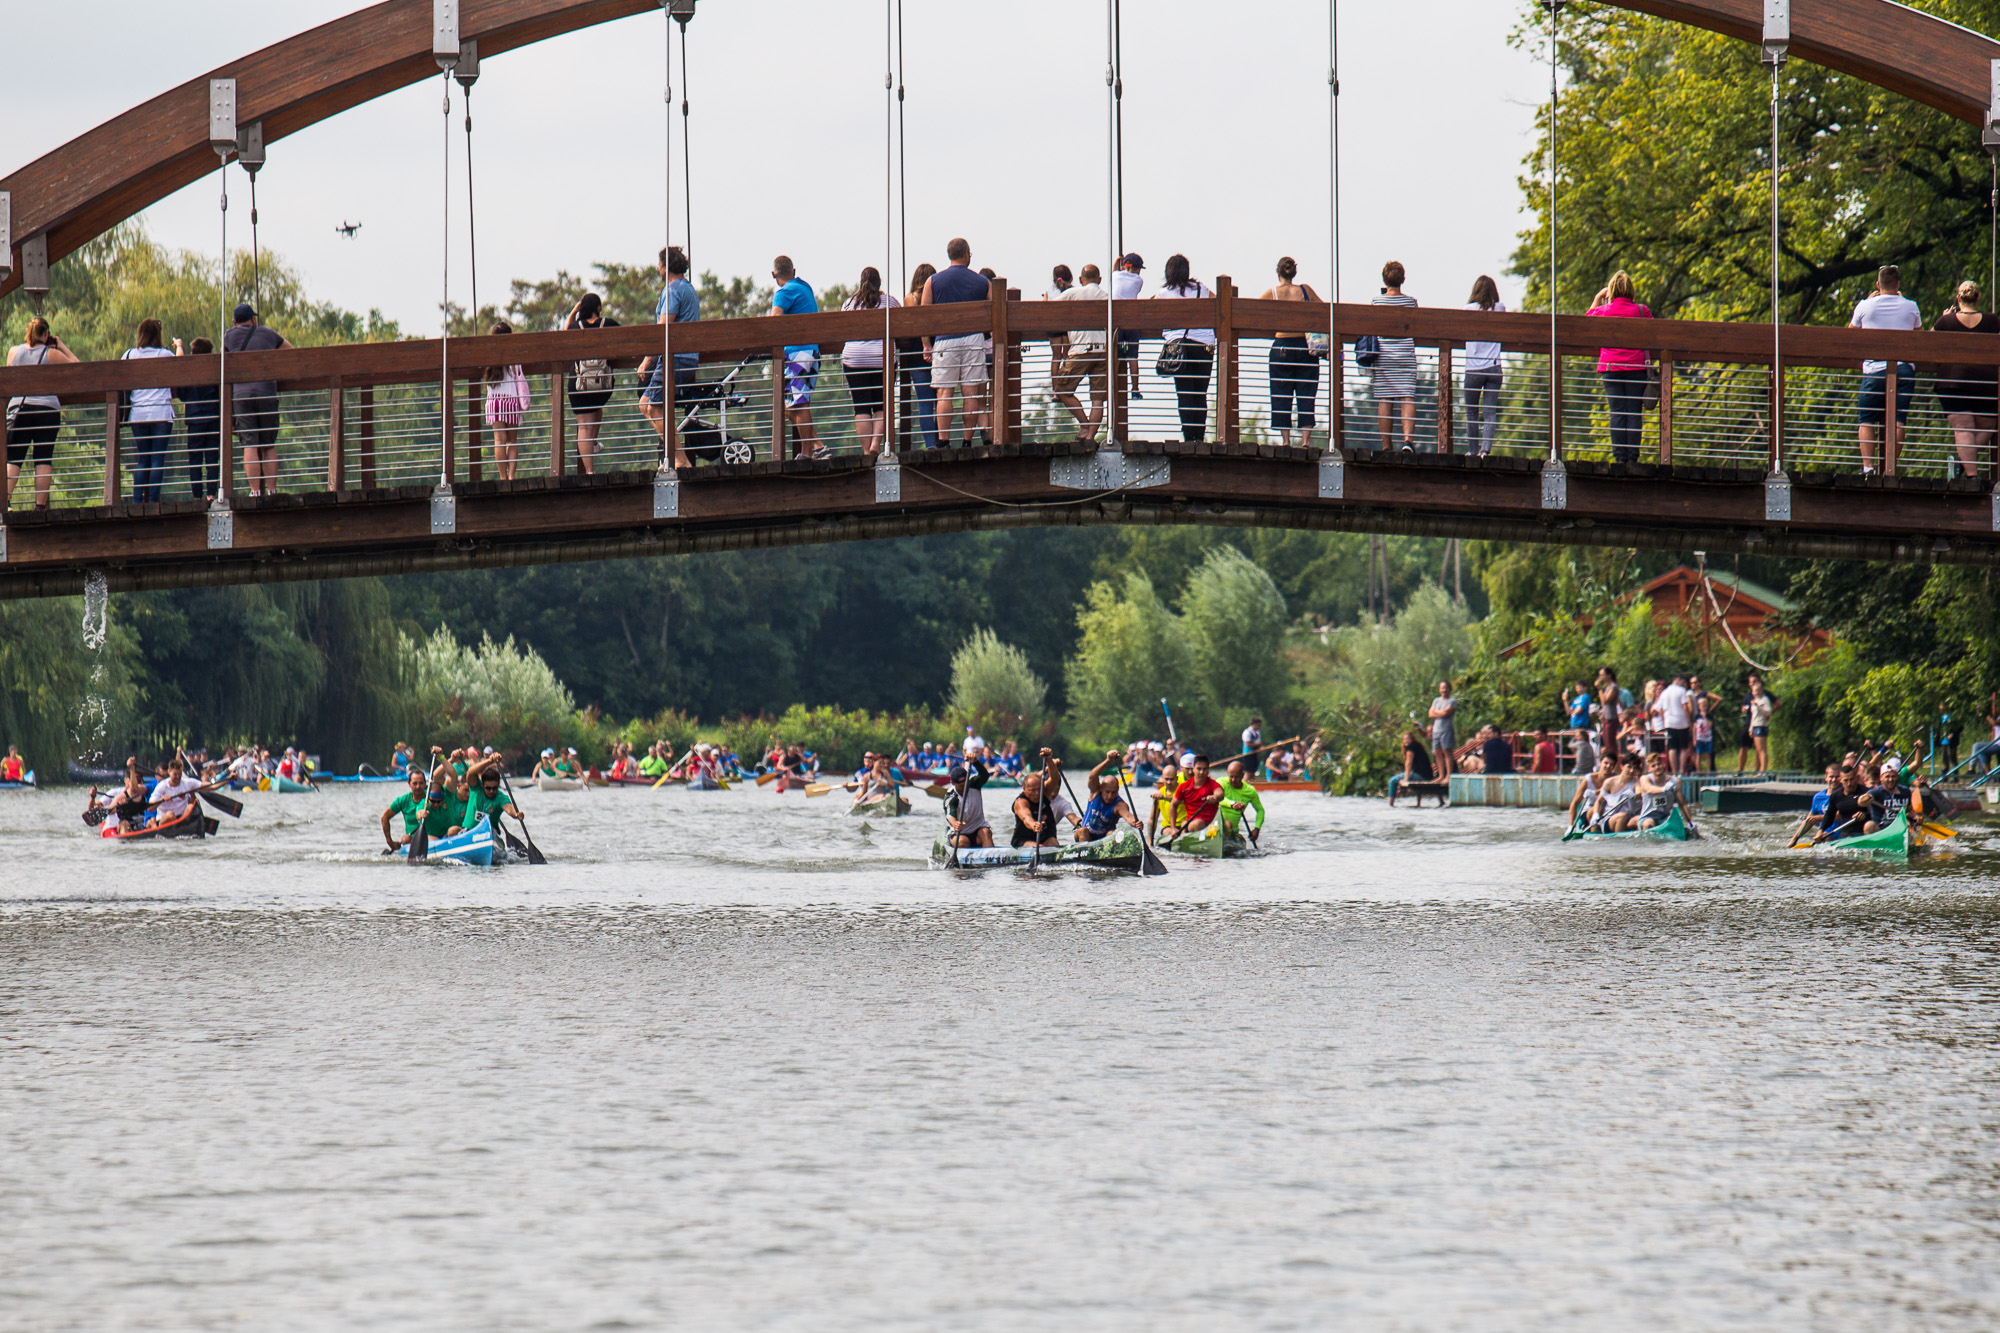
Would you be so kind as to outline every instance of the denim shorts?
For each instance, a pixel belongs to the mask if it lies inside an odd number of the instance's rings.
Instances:
[[[1862,378],[1857,405],[1857,423],[1861,425],[1881,425],[1883,421],[1887,388],[1886,372],[1865,374]],[[1906,423],[1915,387],[1915,366],[1910,363],[1898,363],[1897,405],[1896,410],[1898,424]]]

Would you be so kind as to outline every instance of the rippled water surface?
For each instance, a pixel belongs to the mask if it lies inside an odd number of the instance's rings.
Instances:
[[[0,794],[0,1326],[11,1328],[1528,1329],[1996,1328],[2000,829],[1969,824],[1957,853],[1905,866],[1778,854],[1782,818],[1713,820],[1710,841],[1681,847],[1562,845],[1547,814],[1273,796],[1272,855],[1236,863],[1175,862],[1165,879],[928,870],[933,817],[860,824],[834,803],[752,791],[523,793],[548,868],[410,868],[375,855],[383,787],[248,798],[247,814],[210,843],[106,846],[83,835],[70,793]]]

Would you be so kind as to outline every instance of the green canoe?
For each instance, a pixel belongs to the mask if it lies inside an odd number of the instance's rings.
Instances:
[[[911,802],[906,798],[890,795],[866,803],[851,806],[848,813],[857,817],[887,818],[908,815],[911,809]]]
[[[1665,822],[1652,828],[1616,833],[1573,830],[1564,837],[1564,842],[1578,838],[1591,839],[1635,839],[1655,841],[1687,841],[1690,835],[1679,806],[1674,806]]]
[[[1225,832],[1224,822],[1219,819],[1199,833],[1187,834],[1162,845],[1163,849],[1186,855],[1209,858],[1240,857],[1255,855],[1258,849],[1239,834],[1231,835]]]
[[[1142,848],[1137,832],[1126,826],[1112,836],[1090,843],[1066,843],[1056,847],[1041,847],[1038,858],[1035,849],[1027,847],[960,848],[954,853],[941,838],[934,842],[929,862],[935,868],[980,869],[1006,867],[1026,867],[1038,862],[1042,866],[1076,867],[1137,872],[1140,868]]]
[[[1935,845],[1943,839],[1922,824],[1911,826],[1906,811],[1900,811],[1890,825],[1874,833],[1836,839],[1827,843],[1801,846],[1805,850],[1832,851],[1894,859],[1906,859],[1913,853]]]

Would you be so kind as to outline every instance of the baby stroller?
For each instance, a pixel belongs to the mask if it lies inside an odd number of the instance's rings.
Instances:
[[[675,386],[676,402],[690,407],[678,425],[679,439],[686,454],[694,462],[748,463],[754,461],[755,453],[751,442],[730,433],[727,418],[728,409],[746,405],[746,398],[733,387],[744,368],[756,363],[769,361],[769,354],[747,356],[719,379]],[[704,404],[716,406],[717,421],[713,424],[701,414]]]

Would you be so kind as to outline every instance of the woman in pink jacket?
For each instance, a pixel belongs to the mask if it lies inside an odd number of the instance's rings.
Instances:
[[[1628,463],[1637,462],[1643,430],[1643,400],[1648,379],[1647,354],[1639,349],[1601,348],[1598,368],[1607,395],[1614,461]],[[1651,310],[1636,301],[1634,283],[1628,273],[1620,271],[1612,275],[1600,304],[1589,310],[1587,315],[1626,318],[1653,318]]]

